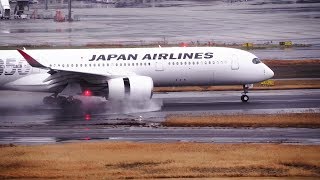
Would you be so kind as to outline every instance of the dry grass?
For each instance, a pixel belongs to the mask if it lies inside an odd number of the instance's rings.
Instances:
[[[295,89],[320,89],[320,80],[274,80],[275,85],[273,86],[267,86],[269,87],[264,86],[259,83],[255,84],[253,89],[256,90],[266,90],[271,89],[269,90],[274,90]]]
[[[199,116],[177,115],[171,115],[167,117],[165,122],[161,123],[165,126],[174,127],[219,127],[297,127],[316,128],[320,128],[320,113],[302,113],[300,114],[274,114],[252,115],[209,115]]]
[[[16,178],[27,179],[25,178],[54,179],[103,179],[168,178],[240,177],[320,177],[320,146],[283,145],[267,144],[269,145],[253,144],[211,144],[189,143],[133,143],[126,142],[122,143],[82,143],[51,145],[35,146],[2,147],[0,153],[0,179],[5,178]]]

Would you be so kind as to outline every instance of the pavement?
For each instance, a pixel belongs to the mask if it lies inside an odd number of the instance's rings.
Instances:
[[[306,90],[282,90],[254,91],[249,94],[250,100],[247,104],[240,101],[240,91],[198,92],[179,92],[155,94],[152,101],[141,104],[130,103],[122,104],[112,104],[100,98],[90,98],[84,100],[85,106],[81,109],[63,109],[56,107],[49,107],[41,105],[42,97],[46,95],[41,93],[28,93],[4,91],[0,92],[0,138],[0,144],[45,144],[76,141],[131,141],[154,142],[170,142],[174,141],[220,143],[282,143],[305,144],[320,144],[320,129],[314,128],[183,128],[179,127],[173,128],[162,127],[160,124],[167,115],[178,114],[187,114],[191,116],[206,114],[260,114],[316,112],[320,112],[320,89]]]

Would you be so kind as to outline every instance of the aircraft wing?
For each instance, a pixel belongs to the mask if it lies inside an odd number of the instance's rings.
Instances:
[[[68,72],[68,74],[72,73],[75,74],[92,75],[101,76],[108,79],[116,78],[121,77],[125,77],[129,76],[136,75],[135,73],[126,71],[122,71],[116,70],[118,71],[107,70],[102,72],[96,71],[91,71],[87,68],[72,68],[54,67],[54,68],[46,66],[42,64],[28,54],[24,51],[19,49],[17,49],[18,51],[31,66],[37,68],[45,69],[49,70],[50,75],[51,74],[53,74],[56,72]]]
[[[112,71],[107,69],[102,72],[96,71],[89,71],[88,68],[77,68],[55,67],[50,67],[43,64],[38,61],[22,50],[18,49],[18,51],[31,66],[35,68],[46,69],[50,75],[49,77],[43,80],[43,82],[48,84],[48,88],[55,92],[60,91],[64,91],[72,84],[79,84],[83,88],[88,88],[92,89],[98,94],[104,91],[107,87],[107,81],[110,79],[135,75],[135,73],[120,71]],[[74,90],[74,95],[79,93],[82,90],[76,89],[78,90]]]

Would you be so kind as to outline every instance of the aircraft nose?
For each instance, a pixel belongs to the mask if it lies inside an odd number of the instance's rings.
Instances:
[[[265,75],[267,78],[268,79],[272,78],[274,76],[274,72],[268,67],[266,65],[265,70]]]

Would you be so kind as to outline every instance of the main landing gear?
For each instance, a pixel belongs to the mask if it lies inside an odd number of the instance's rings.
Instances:
[[[242,94],[241,98],[242,102],[247,102],[249,100],[249,96],[245,94],[249,93],[248,92],[249,86],[245,85],[243,85],[243,88],[244,92]]]
[[[54,94],[50,96],[48,96],[43,98],[43,103],[46,105],[55,105],[63,107],[69,106],[67,107],[78,106],[79,106],[83,103],[80,100],[76,99],[72,96],[66,97],[62,96],[58,96],[58,94]]]

